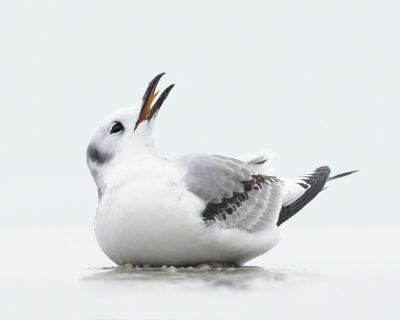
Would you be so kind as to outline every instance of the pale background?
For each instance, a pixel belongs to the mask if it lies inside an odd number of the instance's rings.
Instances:
[[[307,269],[310,261],[293,256],[286,265],[274,252],[283,254],[300,243],[323,248],[331,246],[336,253],[347,249],[343,233],[358,240],[350,245],[352,258],[359,259],[359,266],[365,266],[364,257],[382,267],[377,273],[393,268],[393,258],[400,267],[398,258],[400,218],[398,199],[399,164],[400,48],[400,1],[24,1],[2,1],[0,5],[0,66],[1,146],[0,169],[0,221],[2,236],[2,265],[26,265],[28,258],[38,267],[54,262],[54,252],[63,256],[64,267],[70,260],[65,252],[73,256],[82,236],[90,244],[80,257],[94,257],[81,260],[81,268],[112,265],[95,245],[92,229],[98,194],[85,161],[86,146],[101,120],[114,110],[135,104],[142,96],[149,81],[160,72],[166,72],[159,85],[161,90],[171,83],[176,84],[157,117],[156,129],[162,154],[197,152],[233,156],[269,148],[278,153],[274,166],[278,176],[289,177],[305,173],[319,166],[329,165],[334,174],[357,169],[362,171],[350,177],[338,180],[284,226],[292,240],[271,252],[271,261],[281,268],[296,266]],[[8,270],[2,277],[11,283],[0,291],[10,300],[7,316],[12,317],[18,290],[12,284],[16,280],[23,288],[37,273],[24,271],[10,278]],[[400,282],[396,272],[387,277],[388,288],[377,282],[369,286],[372,292],[382,292],[393,304],[382,309],[392,316],[395,309],[395,289],[388,284]],[[114,317],[110,306],[109,313],[91,313],[86,309],[78,308],[84,317]],[[377,297],[367,297],[356,306],[348,305],[354,315]],[[132,311],[116,316],[133,318],[139,315]],[[32,315],[35,305],[18,311]],[[343,256],[331,254],[330,261],[342,261]],[[301,288],[290,292],[296,302]],[[170,317],[177,316],[177,309],[170,306]],[[260,265],[270,267],[267,254]],[[37,240],[50,233],[54,240]],[[161,316],[143,311],[141,317]],[[343,246],[334,248],[335,236]],[[262,302],[257,310],[268,312]],[[78,271],[72,278],[80,284]],[[309,241],[301,236],[317,235]],[[57,242],[57,235],[69,240]],[[323,294],[316,293],[314,298],[323,299]],[[35,255],[38,246],[43,254]],[[337,298],[343,291],[337,289]]]

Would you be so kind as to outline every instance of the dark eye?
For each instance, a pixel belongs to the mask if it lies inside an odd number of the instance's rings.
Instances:
[[[111,129],[110,134],[118,133],[123,131],[124,129],[123,125],[119,122],[116,122]]]

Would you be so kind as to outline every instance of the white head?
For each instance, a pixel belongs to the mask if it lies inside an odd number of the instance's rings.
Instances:
[[[106,171],[111,167],[121,161],[128,159],[132,163],[150,156],[158,156],[158,147],[154,133],[154,120],[162,104],[168,95],[174,85],[169,86],[160,96],[152,108],[151,106],[152,102],[159,92],[154,93],[158,82],[164,74],[164,72],[156,77],[150,82],[141,102],[135,106],[121,109],[114,112],[107,117],[101,124],[93,136],[87,149],[87,163],[89,168],[98,187],[99,195],[101,195],[103,184],[103,178]]]

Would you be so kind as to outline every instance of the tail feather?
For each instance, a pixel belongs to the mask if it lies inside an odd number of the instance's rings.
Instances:
[[[292,185],[294,181],[295,182],[302,187],[307,190],[303,193],[301,193],[294,194],[295,200],[291,200],[287,202],[283,206],[280,211],[277,226],[281,225],[282,223],[286,221],[294,215],[299,211],[307,204],[312,200],[313,200],[318,193],[326,189],[324,186],[326,182],[352,174],[359,171],[357,170],[347,172],[333,176],[329,177],[330,171],[329,167],[325,166],[317,169],[313,172],[305,175],[296,179],[292,179]],[[299,198],[298,194],[300,194]]]

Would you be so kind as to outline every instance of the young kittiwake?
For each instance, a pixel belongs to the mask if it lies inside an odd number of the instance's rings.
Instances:
[[[264,150],[257,154],[248,154],[232,158],[218,155],[190,154],[164,157],[159,154],[157,142],[154,132],[154,119],[173,86],[169,86],[151,108],[153,99],[158,95],[154,92],[163,72],[151,81],[139,105],[118,110],[105,119],[93,136],[87,149],[87,162],[98,189],[98,206],[95,221],[95,234],[101,249],[115,264],[185,266],[208,262],[222,262],[240,265],[270,250],[279,241],[280,225],[297,213],[323,189],[326,181],[335,177],[329,178],[330,168],[324,166],[297,178],[283,179],[272,175],[274,170],[269,166],[276,155],[271,151]]]

